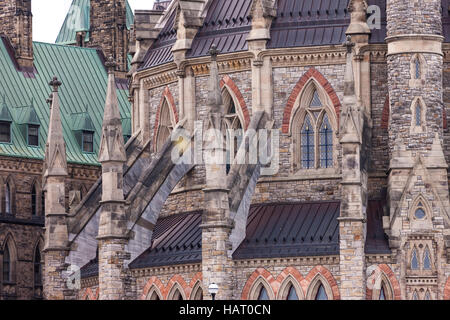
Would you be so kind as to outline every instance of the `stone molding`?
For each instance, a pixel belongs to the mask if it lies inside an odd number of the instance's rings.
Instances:
[[[417,53],[428,53],[442,55],[443,57],[442,44],[444,38],[443,36],[433,35],[409,34],[404,34],[402,35],[398,35],[387,37],[386,41],[388,45],[388,51],[387,56],[400,54]]]

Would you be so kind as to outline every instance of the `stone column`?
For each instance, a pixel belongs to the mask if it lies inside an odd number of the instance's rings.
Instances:
[[[368,181],[363,177],[367,174],[361,166],[361,155],[363,120],[361,107],[357,102],[353,69],[353,48],[354,44],[350,42],[350,36],[348,36],[346,46],[348,51],[347,56],[343,106],[340,121],[340,143],[342,147],[342,174],[341,191],[342,197],[339,221],[340,239],[340,256],[341,298],[345,300],[361,300],[365,298],[366,289],[365,262],[365,254],[364,250],[366,229],[366,209],[367,203],[364,187]]]
[[[102,195],[101,210],[98,235],[99,247],[99,300],[122,300],[126,298],[129,282],[126,262],[129,258],[129,254],[124,250],[127,243],[125,205],[123,189],[123,167],[126,161],[121,120],[118,104],[114,73],[115,64],[111,55],[107,63],[108,71],[108,86],[103,119],[102,134],[99,153],[99,161],[102,165]]]
[[[233,225],[230,215],[228,196],[228,191],[226,187],[226,154],[223,138],[223,125],[224,109],[220,87],[220,81],[216,59],[218,53],[214,45],[211,51],[212,60],[210,71],[210,90],[208,98],[209,111],[206,128],[215,132],[209,131],[210,135],[206,131],[207,139],[204,152],[206,175],[206,187],[203,191],[205,195],[205,210],[202,219],[202,264],[204,295],[204,299],[211,299],[207,289],[211,283],[216,283],[220,289],[215,299],[222,300],[228,300],[232,298],[233,265],[230,253],[232,246],[229,238]]]
[[[67,278],[65,259],[69,250],[68,243],[67,213],[65,206],[65,181],[67,173],[66,151],[61,122],[58,88],[62,83],[55,77],[50,83],[53,89],[48,136],[46,147],[44,166],[45,210],[45,233],[44,260],[44,298],[51,300],[61,300],[72,297],[74,293],[68,290],[66,282]]]

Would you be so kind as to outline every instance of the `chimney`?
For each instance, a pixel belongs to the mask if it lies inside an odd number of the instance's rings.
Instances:
[[[112,56],[118,65],[115,67],[116,75],[121,78],[126,78],[126,74],[128,70],[128,62],[127,58],[129,41],[129,33],[126,22],[126,0],[90,0],[90,32],[89,47],[101,48],[106,57]]]
[[[0,0],[0,35],[8,37],[15,51],[15,56],[19,65],[23,69],[29,69],[33,68],[33,57],[32,34],[32,23],[31,0]]]

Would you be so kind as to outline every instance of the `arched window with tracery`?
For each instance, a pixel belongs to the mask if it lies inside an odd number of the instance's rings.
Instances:
[[[34,273],[33,271],[34,277],[34,296],[39,299],[42,298],[43,281],[42,276],[42,269],[41,254],[40,250],[39,245],[35,248],[33,265]]]
[[[227,149],[227,174],[230,170],[232,164],[236,156],[240,146],[243,140],[244,134],[244,128],[242,116],[237,108],[236,103],[226,86],[224,86],[222,92],[223,102],[225,109],[225,115],[224,119],[226,134],[225,136],[228,148]]]
[[[6,246],[3,253],[3,281],[7,283],[11,282],[12,278],[11,273],[12,275],[12,271],[11,262],[12,264],[10,252],[8,245],[6,245]]]
[[[423,269],[426,270],[431,270],[431,260],[430,251],[428,247],[427,245],[424,251],[423,258]]]
[[[164,101],[160,109],[158,127],[156,141],[156,151],[159,152],[167,141],[169,140],[172,132],[175,126],[175,120],[168,103],[165,98]]]
[[[292,120],[292,131],[294,142],[294,169],[302,169],[306,170],[317,169],[326,169],[333,168],[335,163],[335,137],[336,117],[333,110],[328,101],[329,99],[326,94],[322,92],[312,79],[302,94],[299,101],[299,105]]]

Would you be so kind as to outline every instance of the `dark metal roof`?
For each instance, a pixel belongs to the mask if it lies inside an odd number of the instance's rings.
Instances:
[[[246,237],[233,255],[233,259],[273,258],[306,256],[339,255],[339,229],[338,220],[340,209],[340,201],[322,201],[320,202],[262,204],[252,205],[248,216]],[[158,219],[153,234],[151,247],[129,264],[132,269],[201,262],[201,229],[202,211],[174,215]],[[371,254],[390,254],[388,241],[382,226],[383,207],[384,201],[369,201],[367,213],[367,224],[366,253]],[[81,269],[82,278],[90,277],[98,273],[98,261],[94,259]]]
[[[168,20],[158,36],[158,38],[155,42],[151,47],[144,58],[144,65],[139,69],[144,69],[173,61],[172,48],[176,41],[177,33],[175,24],[175,20],[177,11],[173,10]]]
[[[253,0],[213,0],[203,24],[196,36],[192,44],[188,57],[198,57],[207,55],[210,48],[213,43],[217,44],[217,49],[223,54],[227,53],[243,51],[248,49],[246,40],[251,28],[251,22],[250,11]]]
[[[247,234],[245,239],[233,254],[233,259],[243,259],[302,256],[335,255],[339,254],[339,242],[338,238],[339,230],[337,218],[339,216],[340,202],[315,202],[313,203],[271,204],[253,205],[250,209],[247,226]]]
[[[138,268],[158,266],[183,264],[192,263],[197,263],[201,261],[201,232],[200,225],[202,218],[202,211],[187,213],[170,216],[158,220],[154,230],[151,247],[129,264],[130,268]]]
[[[370,43],[385,43],[385,39],[387,35],[387,29],[386,4],[386,0],[368,0],[367,2],[369,6],[374,5],[376,5],[380,7],[381,15],[381,27],[382,28],[378,29],[375,28],[371,30],[371,34],[369,40]]]
[[[382,218],[384,214],[384,208],[383,210],[384,202],[375,200],[373,201],[369,201],[368,205],[367,216],[367,228],[366,241],[365,252],[369,254],[374,254],[391,253],[389,246],[388,237],[384,232]]]

